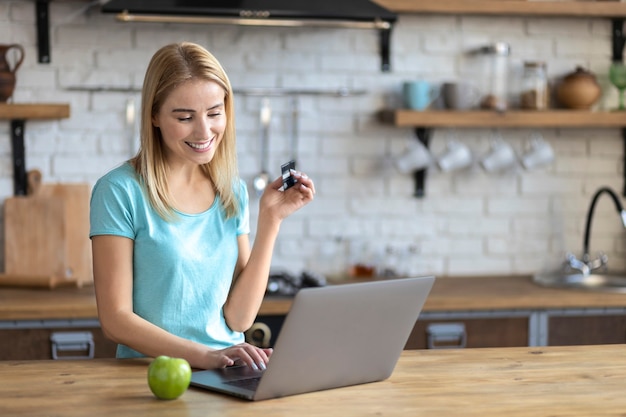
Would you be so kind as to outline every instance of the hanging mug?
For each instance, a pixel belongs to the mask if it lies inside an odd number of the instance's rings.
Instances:
[[[16,82],[16,78],[15,74],[23,62],[24,56],[24,48],[18,44],[0,44],[0,102],[5,102],[12,97]],[[13,49],[19,50],[19,55],[12,68],[7,58],[8,52]]]

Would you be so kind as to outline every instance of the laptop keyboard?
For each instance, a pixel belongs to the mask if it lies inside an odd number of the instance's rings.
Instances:
[[[261,378],[260,376],[256,377],[240,379],[228,381],[227,380],[226,384],[241,388],[250,390],[254,391],[257,387]]]

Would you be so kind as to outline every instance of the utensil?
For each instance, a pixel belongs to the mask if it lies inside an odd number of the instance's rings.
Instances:
[[[267,166],[268,153],[269,149],[269,131],[271,119],[271,110],[269,98],[264,98],[262,104],[260,112],[261,131],[260,161],[261,171],[253,180],[253,186],[258,196],[262,195],[269,182],[269,174]]]
[[[291,108],[292,112],[291,117],[292,118],[291,125],[290,150],[290,159],[297,163],[298,134],[299,105],[297,97],[292,97],[291,104]]]

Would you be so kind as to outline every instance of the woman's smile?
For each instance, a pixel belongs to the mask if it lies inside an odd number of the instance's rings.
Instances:
[[[211,149],[214,142],[214,138],[210,139],[211,140],[200,142],[185,142],[186,144],[196,152],[205,152],[210,150]]]

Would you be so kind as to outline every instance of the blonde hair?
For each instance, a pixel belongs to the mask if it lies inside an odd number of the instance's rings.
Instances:
[[[142,92],[140,139],[140,147],[137,155],[130,160],[144,186],[152,205],[162,218],[169,220],[175,218],[173,199],[169,192],[164,147],[160,129],[152,125],[152,117],[157,114],[169,94],[183,82],[193,79],[212,81],[220,85],[225,90],[224,109],[227,122],[223,138],[211,162],[201,166],[202,170],[213,183],[227,217],[234,217],[239,211],[237,195],[239,188],[235,187],[238,177],[234,114],[233,93],[230,82],[224,70],[216,58],[202,46],[187,42],[165,45],[153,55],[146,71]]]

